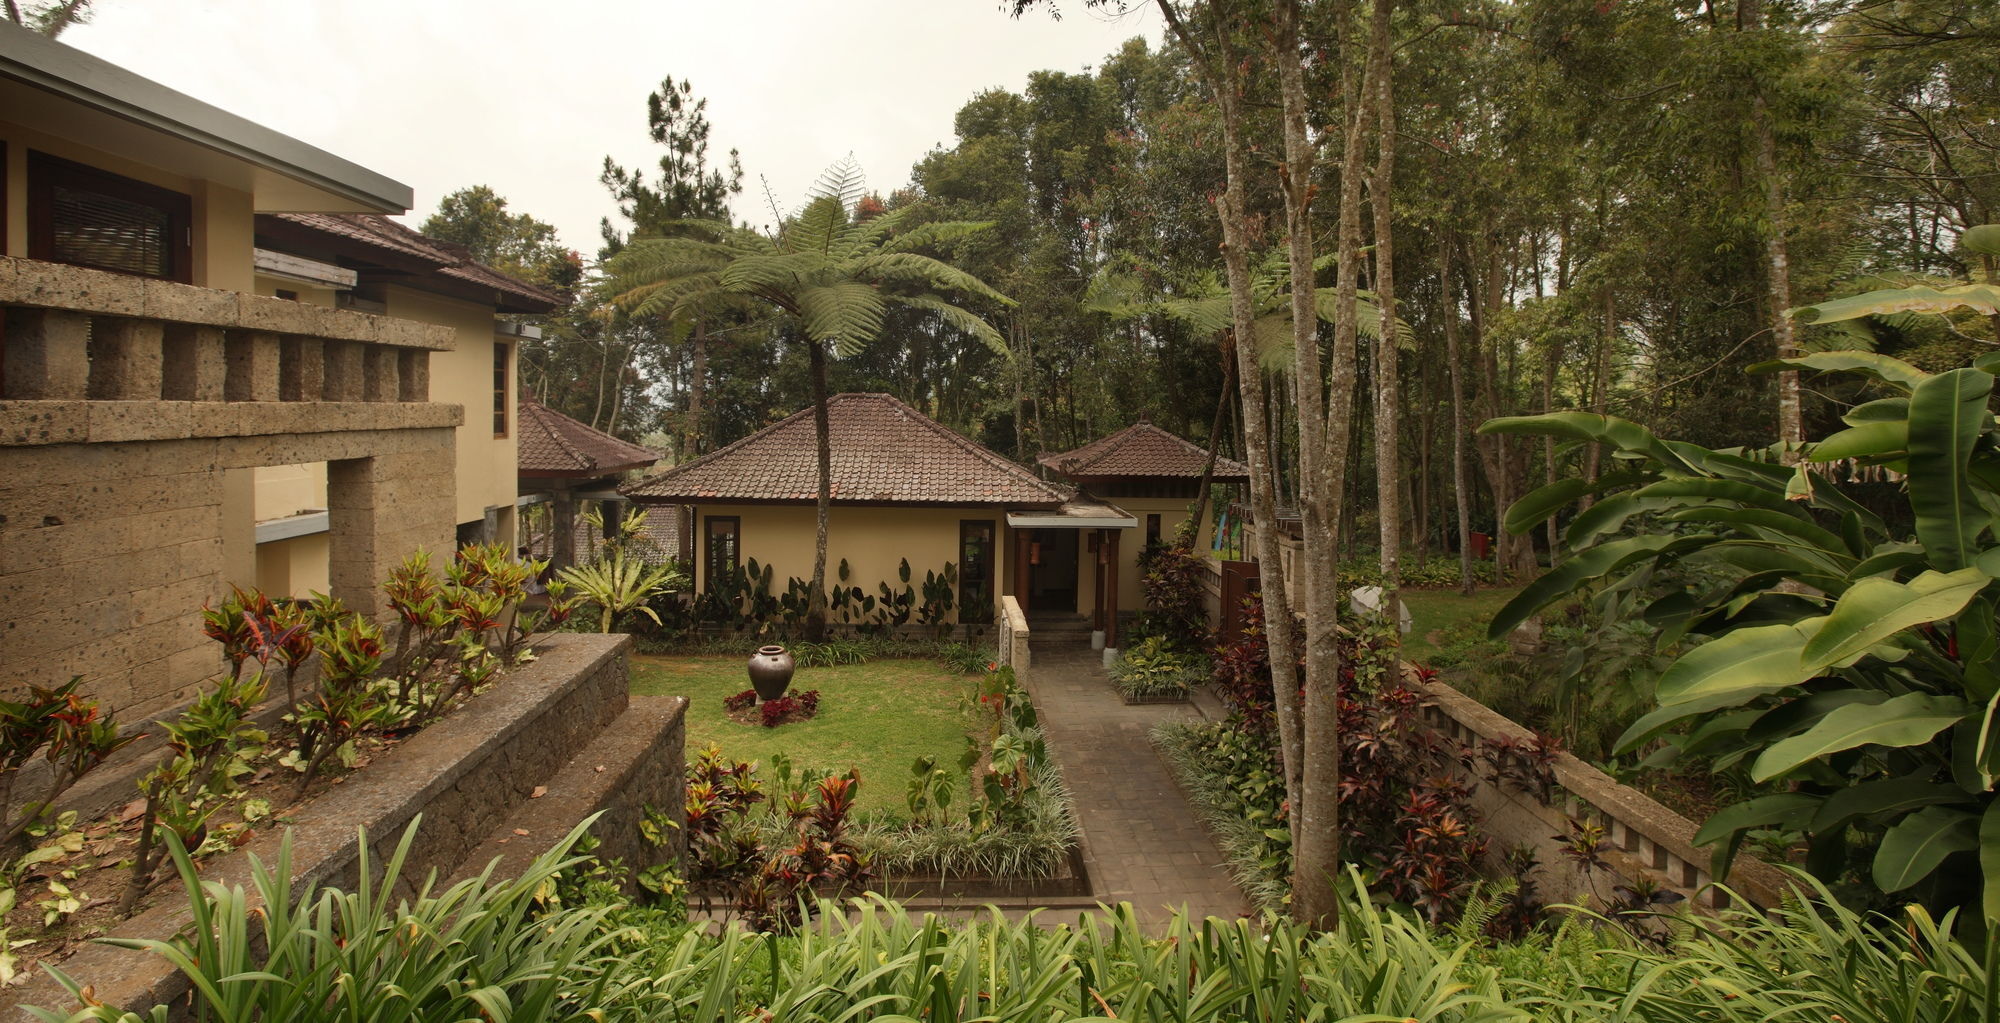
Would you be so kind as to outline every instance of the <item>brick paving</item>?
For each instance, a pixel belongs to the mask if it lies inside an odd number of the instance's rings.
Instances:
[[[1094,898],[1105,903],[1131,902],[1148,926],[1162,925],[1179,906],[1198,916],[1236,917],[1250,908],[1228,874],[1224,859],[1148,739],[1149,730],[1161,721],[1199,717],[1187,704],[1125,706],[1101,668],[1101,654],[1091,650],[1085,637],[1057,633],[1034,639],[1028,685],[1042,724],[1073,797],[1082,829]]]

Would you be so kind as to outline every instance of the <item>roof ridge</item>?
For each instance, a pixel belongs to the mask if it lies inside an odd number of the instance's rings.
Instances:
[[[1016,474],[1033,485],[1042,488],[1055,495],[1058,500],[1066,500],[1069,496],[1059,487],[1041,478],[1019,464],[963,436],[917,410],[893,395],[882,393],[880,397],[909,412],[939,435],[977,457],[1008,472]]]
[[[596,468],[597,461],[579,449],[554,428],[554,424],[543,416],[538,415],[534,417],[537,426],[566,453],[580,462],[587,468]],[[554,412],[537,402],[523,402],[523,407],[546,412]]]

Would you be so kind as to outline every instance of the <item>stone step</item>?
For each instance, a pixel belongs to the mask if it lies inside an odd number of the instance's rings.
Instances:
[[[495,863],[495,876],[516,876],[590,814],[602,811],[591,832],[601,845],[610,849],[648,851],[639,829],[648,806],[678,816],[685,806],[683,764],[685,696],[632,696],[626,710],[597,733],[596,738],[540,785],[542,791],[504,811],[495,827],[467,853],[452,880],[473,876]],[[679,831],[669,836],[677,844],[636,862],[628,852],[625,862],[636,868],[678,856]]]

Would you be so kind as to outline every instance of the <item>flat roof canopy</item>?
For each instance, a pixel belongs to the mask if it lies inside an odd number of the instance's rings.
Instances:
[[[1080,495],[1067,501],[1055,509],[1014,512],[1007,512],[1006,519],[1011,528],[1026,528],[1122,529],[1138,527],[1138,520],[1128,512],[1107,502]]]
[[[173,173],[249,191],[259,212],[286,211],[403,213],[414,200],[410,186],[133,73],[100,58],[7,23],[0,23],[0,119],[114,154],[147,153],[147,161]]]

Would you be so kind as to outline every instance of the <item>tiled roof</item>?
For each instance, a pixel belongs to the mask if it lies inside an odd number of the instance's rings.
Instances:
[[[562,298],[553,292],[476,262],[463,246],[431,238],[388,217],[369,214],[277,213],[265,215],[315,231],[336,236],[371,247],[435,264],[437,274],[481,287],[493,289],[537,305],[553,308],[562,304]]]
[[[944,427],[887,394],[844,393],[828,398],[832,500],[838,503],[863,503],[1053,507],[1072,496],[1071,489],[1042,480],[1026,469]],[[817,493],[817,457],[813,409],[809,407],[772,426],[700,458],[621,489],[640,501],[814,501]]]
[[[1145,421],[1141,422],[1068,452],[1042,455],[1038,460],[1043,465],[1072,478],[1132,477],[1200,477],[1209,455],[1207,450]],[[1216,457],[1213,478],[1220,482],[1249,480],[1248,466],[1228,458]]]
[[[661,457],[650,450],[594,429],[576,420],[544,407],[531,398],[524,397],[518,403],[520,424],[517,460],[520,474],[525,476],[554,475],[608,474],[654,464]]]

